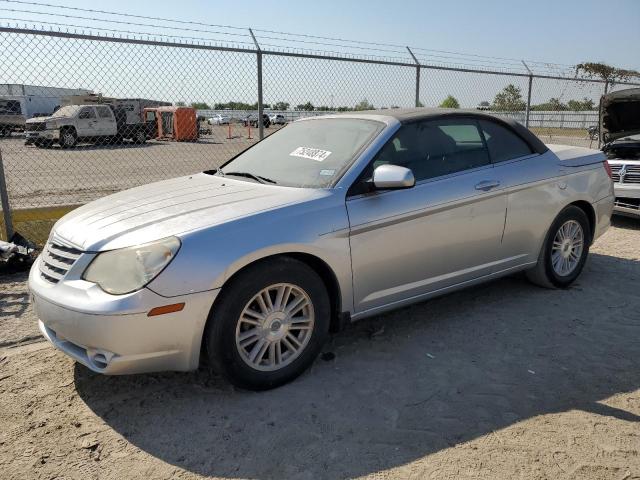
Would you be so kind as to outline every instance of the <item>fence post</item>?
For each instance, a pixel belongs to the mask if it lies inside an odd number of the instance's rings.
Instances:
[[[420,64],[418,60],[409,47],[407,45],[407,49],[416,64],[416,71],[415,94],[415,107],[421,107],[420,98],[420,81],[421,69]]]
[[[528,86],[527,101],[525,113],[525,128],[529,128],[530,111],[531,103],[532,84],[533,78],[533,74],[523,59],[522,62],[529,74],[528,81]]]
[[[250,34],[256,47],[257,69],[258,95],[258,117],[257,121],[259,132],[259,138],[261,141],[264,137],[263,112],[263,95],[262,72],[262,54],[261,49],[253,32],[252,29],[249,29]]]
[[[602,101],[600,101],[598,111],[599,111],[598,122],[598,148],[599,150],[602,146],[602,135],[600,121],[600,117],[601,113],[600,109],[602,104]],[[604,95],[607,95],[609,87],[609,80],[605,78],[604,89]]]
[[[14,232],[13,228],[12,219],[9,203],[9,200],[7,186],[2,155],[2,152],[0,148],[0,202],[3,214],[4,223],[6,236],[6,240],[9,242]]]

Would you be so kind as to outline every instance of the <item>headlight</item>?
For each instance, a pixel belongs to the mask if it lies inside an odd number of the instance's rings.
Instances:
[[[105,292],[116,295],[130,293],[142,288],[152,281],[173,260],[181,245],[179,238],[171,237],[159,241],[127,248],[104,252],[97,255],[84,272],[83,279],[98,284]]]
[[[46,122],[45,125],[45,129],[50,130],[57,129],[57,123],[55,122]]]

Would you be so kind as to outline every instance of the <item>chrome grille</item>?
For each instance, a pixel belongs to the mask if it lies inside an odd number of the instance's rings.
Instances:
[[[614,183],[618,183],[620,181],[620,177],[619,172],[622,166],[623,165],[610,165],[611,170],[612,174],[612,179]]]
[[[51,283],[57,283],[62,280],[72,266],[83,252],[74,248],[61,245],[55,242],[48,242],[45,247],[41,256],[40,269],[42,277]]]
[[[635,184],[640,184],[640,165],[634,165],[626,164],[624,165],[610,165],[612,173],[612,179],[614,183]],[[624,173],[622,171],[624,166]]]
[[[29,132],[30,131],[44,131],[46,126],[45,122],[29,122],[25,124],[25,130]]]
[[[632,184],[640,184],[640,165],[626,165],[626,175],[624,176],[623,183]]]

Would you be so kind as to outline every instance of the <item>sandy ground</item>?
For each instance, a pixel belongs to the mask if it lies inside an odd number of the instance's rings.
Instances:
[[[613,228],[595,244],[584,274],[569,290],[545,290],[529,285],[520,274],[358,323],[334,336],[310,371],[292,384],[260,394],[236,390],[205,371],[114,377],[96,376],[41,341],[34,344],[35,319],[28,305],[24,276],[0,277],[0,479],[258,478],[332,479],[349,477],[431,479],[640,479],[640,222],[618,218]]]

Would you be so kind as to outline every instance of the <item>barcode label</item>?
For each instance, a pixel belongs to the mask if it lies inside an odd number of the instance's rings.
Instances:
[[[332,152],[315,148],[307,147],[297,147],[294,151],[290,153],[290,156],[305,158],[317,161],[322,161],[326,159]]]

